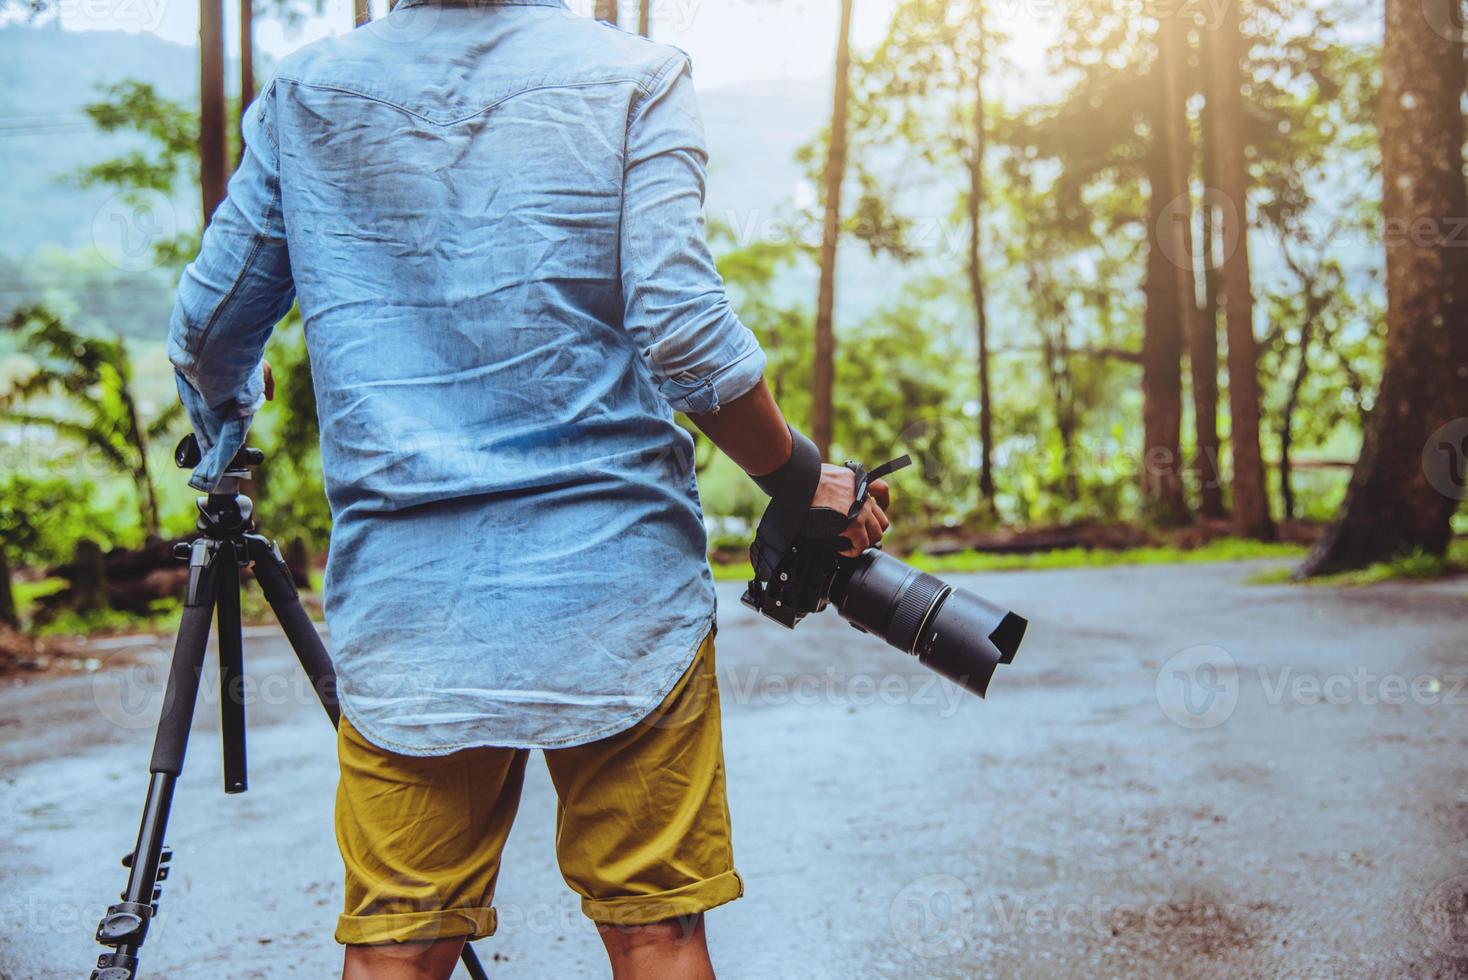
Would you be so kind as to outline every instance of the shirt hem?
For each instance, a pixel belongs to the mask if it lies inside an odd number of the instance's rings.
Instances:
[[[716,613],[702,618],[697,640],[677,659],[669,677],[658,684],[646,707],[641,706],[596,729],[559,738],[504,741],[473,739],[448,745],[427,747],[407,745],[385,737],[371,724],[366,723],[352,707],[349,695],[339,695],[339,707],[354,729],[375,746],[399,755],[418,757],[438,757],[473,748],[552,749],[575,747],[613,736],[632,727],[649,716],[664,700],[691,666],[701,646],[716,626]]]

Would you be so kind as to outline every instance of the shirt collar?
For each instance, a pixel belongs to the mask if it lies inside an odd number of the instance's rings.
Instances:
[[[410,7],[431,5],[477,7],[512,6],[533,6],[565,8],[565,0],[398,0],[393,9],[401,9]]]

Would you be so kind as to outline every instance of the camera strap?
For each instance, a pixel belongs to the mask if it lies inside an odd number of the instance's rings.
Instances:
[[[810,506],[821,477],[822,461],[816,445],[790,425],[793,452],[789,461],[771,474],[754,478],[755,483],[772,498],[758,526],[749,554],[758,580],[769,581],[793,544],[803,531]]]

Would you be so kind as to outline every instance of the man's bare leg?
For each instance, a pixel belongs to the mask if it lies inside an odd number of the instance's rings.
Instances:
[[[343,980],[448,980],[461,954],[465,938],[460,937],[429,942],[412,942],[378,945],[347,945],[344,959]]]
[[[690,917],[642,926],[631,927],[597,924],[611,963],[613,980],[715,980],[706,942],[703,915]]]

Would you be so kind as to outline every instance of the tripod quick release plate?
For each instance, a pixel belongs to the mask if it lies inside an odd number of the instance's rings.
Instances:
[[[202,453],[195,434],[191,433],[183,438],[175,448],[174,459],[176,466],[181,469],[194,469],[202,460]],[[242,470],[261,465],[264,460],[264,454],[261,450],[249,447],[242,447],[225,469],[230,470]]]

